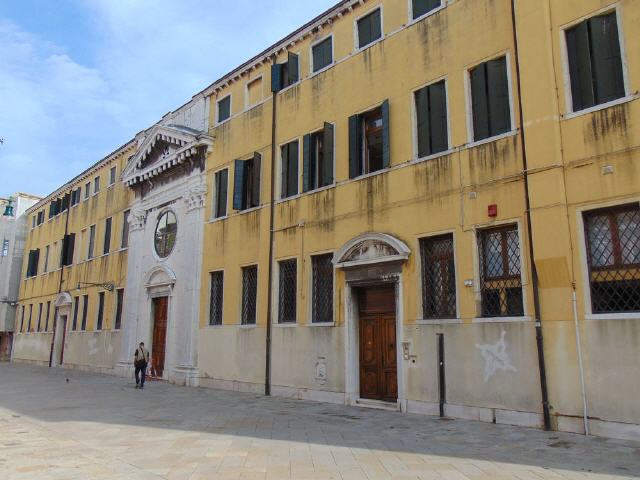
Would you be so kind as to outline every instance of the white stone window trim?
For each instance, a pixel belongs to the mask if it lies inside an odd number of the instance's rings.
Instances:
[[[449,4],[450,0],[441,0],[441,5],[438,7],[418,17],[413,18],[413,0],[408,0],[408,4],[409,20],[407,25],[410,26],[423,20],[445,9]]]
[[[309,78],[319,74],[329,69],[335,65],[335,41],[334,32],[332,32],[319,38],[310,44],[309,49]],[[314,62],[313,51],[314,47],[329,39],[331,39],[331,54],[332,62],[314,72]]]
[[[371,8],[362,14],[358,16],[354,19],[353,25],[354,43],[354,54],[361,52],[385,40],[386,38],[384,26],[384,11],[383,4],[379,4]],[[380,10],[380,17],[381,37],[361,47],[359,45],[359,33],[358,24],[360,20],[375,12],[376,10]]]
[[[411,111],[412,133],[413,158],[411,161],[416,162],[422,160],[422,161],[441,156],[453,152],[452,142],[451,121],[449,95],[449,85],[448,76],[445,75],[413,88],[410,93],[411,97],[410,99]],[[417,116],[417,112],[415,96],[416,93],[424,88],[440,82],[444,80],[445,86],[446,114],[447,116],[447,150],[423,157],[419,157],[418,133]]]
[[[336,284],[336,269],[334,264],[333,269],[333,288],[332,292],[333,304],[333,313],[331,321],[319,322],[313,322],[313,257],[325,255],[330,255],[335,256],[335,250],[330,249],[314,252],[308,255],[308,260],[307,261],[310,266],[309,271],[307,291],[307,306],[306,311],[307,319],[303,326],[316,327],[333,327],[337,325],[336,316],[336,306],[337,308],[336,295],[337,291]]]
[[[215,126],[222,125],[230,120],[234,117],[233,113],[233,99],[232,92],[220,98],[216,98],[215,115]],[[219,120],[220,108],[220,103],[229,97],[229,113],[230,113],[229,117],[221,121]]]
[[[464,85],[466,112],[467,134],[467,146],[476,146],[513,135],[519,130],[515,123],[513,80],[510,50],[506,49],[464,67]],[[474,130],[471,83],[471,70],[479,65],[489,61],[498,59],[502,57],[505,57],[509,99],[510,123],[510,130],[481,140],[475,140]]]
[[[499,323],[520,323],[533,322],[533,318],[530,316],[524,315],[526,316],[519,317],[515,316],[511,317],[476,317],[472,319],[472,323],[476,324]],[[524,285],[523,287],[523,297],[524,295]]]
[[[560,118],[574,118],[578,116],[591,113],[616,105],[628,102],[639,97],[638,92],[631,93],[629,74],[629,68],[627,59],[624,32],[622,22],[622,10],[620,4],[617,2],[592,12],[561,26],[559,31],[560,39],[560,48],[563,76],[563,82],[565,98],[565,114]],[[578,111],[573,111],[573,99],[572,95],[568,53],[566,38],[566,31],[579,24],[594,17],[610,13],[615,13],[618,30],[618,34],[625,96],[619,99]]]
[[[229,165],[227,165],[216,169],[212,171],[212,190],[213,192],[211,204],[211,214],[209,219],[207,223],[213,223],[217,222],[222,221],[230,217],[230,209],[233,210],[233,205],[231,205],[231,209],[229,207],[229,192],[231,168]],[[217,207],[217,193],[216,178],[217,174],[227,169],[227,187],[226,210],[226,214],[220,217],[216,217],[215,214]]]
[[[418,318],[415,323],[418,325],[424,325],[428,326],[430,325],[434,326],[443,325],[456,325],[464,323],[462,318],[442,319],[426,319]]]
[[[244,89],[244,108],[243,112],[246,112],[263,103],[265,99],[264,98],[264,76],[262,73],[252,78],[248,79],[245,84]],[[261,83],[261,99],[257,102],[253,104],[250,104],[249,90],[249,86],[254,83],[258,81],[259,79]]]
[[[283,142],[278,145],[278,160],[276,176],[276,193],[277,197],[276,204],[281,203],[298,198],[302,195],[302,171],[300,167],[301,165],[301,153],[303,156],[303,139],[300,137],[294,137]],[[298,142],[298,157],[297,194],[286,197],[282,197],[282,178],[283,166],[282,147],[296,141]]]
[[[272,289],[272,325],[276,327],[282,327],[286,328],[299,326],[300,322],[300,317],[299,313],[300,307],[300,277],[301,263],[296,255],[291,256],[287,256],[274,259],[273,276],[273,286],[277,287]],[[285,262],[291,260],[296,260],[296,322],[279,323],[279,309],[280,287],[280,263]]]
[[[208,271],[208,278],[207,311],[206,309],[207,314],[206,319],[205,328],[220,328],[225,326],[224,319],[224,308],[225,300],[224,302],[225,290],[224,286],[225,282],[225,268],[217,269]],[[220,324],[210,324],[211,316],[211,305],[212,297],[211,299],[212,289],[212,274],[218,273],[222,272],[223,280],[222,309],[222,315]]]
[[[581,269],[581,273],[576,273],[576,281],[581,281],[582,286],[584,293],[583,297],[584,305],[584,319],[592,321],[597,320],[621,320],[636,319],[640,320],[640,312],[610,313],[595,314],[592,310],[592,304],[590,278],[587,249],[587,240],[585,232],[584,214],[594,210],[610,208],[636,203],[640,204],[640,197],[636,196],[626,200],[622,199],[618,199],[606,202],[600,202],[581,206],[576,209],[576,222],[579,259]]]
[[[236,326],[243,329],[248,329],[257,328],[259,323],[260,305],[260,274],[261,268],[258,260],[246,263],[239,265],[239,273],[237,282],[239,295],[238,296],[237,305],[238,309]],[[243,277],[243,272],[246,267],[256,267],[256,293],[255,308],[256,312],[255,319],[255,323],[247,324],[242,323],[242,312],[244,292]]]

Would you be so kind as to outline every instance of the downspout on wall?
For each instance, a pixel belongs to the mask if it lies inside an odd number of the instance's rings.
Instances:
[[[516,72],[516,83],[519,114],[520,138],[523,162],[523,176],[525,188],[525,213],[527,226],[526,230],[528,247],[528,254],[532,277],[532,285],[534,305],[534,317],[536,336],[536,345],[537,349],[544,424],[545,430],[551,430],[551,422],[549,405],[543,334],[540,313],[540,304],[539,281],[534,255],[530,197],[528,165],[526,151],[526,145],[524,121],[522,102],[517,27],[516,23],[515,0],[511,0],[511,11],[515,66]]]
[[[49,364],[49,368],[53,367],[52,366],[53,360],[53,354],[56,336],[58,316],[57,318],[57,309],[54,303],[54,325],[53,332],[50,349]],[[59,295],[62,291],[63,279],[65,266],[61,261],[60,275],[58,285],[58,289],[57,294]],[[64,236],[65,238],[68,234],[69,214],[70,214],[71,206],[69,205],[66,211],[65,227]],[[63,340],[63,348],[64,350],[64,337]]]

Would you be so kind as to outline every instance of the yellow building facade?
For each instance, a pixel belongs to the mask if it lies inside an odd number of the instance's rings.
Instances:
[[[640,380],[638,348],[640,313],[640,200],[637,132],[640,41],[632,26],[640,20],[640,6],[633,1],[533,2],[502,0],[345,0],[220,79],[145,133],[120,158],[122,173],[115,210],[88,211],[83,224],[70,222],[75,233],[127,209],[132,211],[129,254],[140,260],[117,263],[108,255],[99,277],[126,286],[121,341],[117,348],[104,333],[92,343],[95,358],[78,350],[79,360],[63,364],[127,373],[131,348],[140,340],[152,346],[152,366],[158,377],[179,383],[478,420],[633,438],[640,436],[640,411],[634,395],[624,394]],[[23,280],[21,308],[61,299],[80,279],[90,282],[82,263],[55,274]],[[14,360],[35,360],[57,348],[46,334],[17,334]],[[26,253],[64,237],[63,223],[55,218],[30,232]]]

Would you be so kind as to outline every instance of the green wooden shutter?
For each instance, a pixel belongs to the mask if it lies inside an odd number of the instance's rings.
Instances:
[[[251,203],[250,207],[256,207],[260,205],[260,192],[261,186],[260,182],[261,178],[261,154],[255,151],[252,163],[252,182]]]
[[[75,234],[73,233],[68,235],[67,246],[67,256],[66,261],[67,261],[66,265],[71,265],[73,264],[73,260],[75,243]],[[110,228],[109,226],[109,230],[110,232]]]
[[[489,103],[489,132],[491,136],[502,134],[511,130],[511,122],[509,92],[506,62],[506,57],[487,61],[487,76]]]
[[[431,154],[432,150],[431,145],[431,140],[429,132],[429,95],[428,86],[415,92],[415,102],[417,126],[418,157],[423,157]]]
[[[272,93],[278,92],[282,89],[283,79],[283,74],[284,64],[274,64],[271,68],[271,89]]]
[[[385,100],[381,106],[383,124],[382,128],[383,150],[383,168],[388,168],[390,165],[390,157],[391,153],[390,144],[390,110],[389,101]]]
[[[625,93],[617,23],[615,13],[593,17],[589,21],[590,42],[592,57],[591,56],[594,84],[595,100],[598,104],[607,102],[624,97]]]
[[[382,37],[381,11],[382,10],[378,9],[372,13],[371,18],[371,42],[372,42]]]
[[[227,215],[227,201],[228,179],[228,169],[224,169],[219,174],[218,197],[218,216],[223,217]]]
[[[583,22],[568,31],[567,29],[566,35],[567,51],[568,55],[571,87],[573,110],[578,111],[593,106],[595,103],[592,80],[591,62],[589,48],[589,39],[587,22]]]
[[[311,152],[311,136],[312,135],[308,134],[303,136],[303,192],[307,192],[313,189],[312,185],[313,180],[312,176],[315,171],[315,167],[312,163]]]
[[[281,156],[281,187],[280,198],[285,198],[288,196],[287,192],[288,184],[287,180],[288,176],[289,160],[289,152],[288,147],[289,146],[285,145],[280,148]]]
[[[298,55],[290,52],[288,54],[288,65],[287,69],[288,73],[288,85],[296,84],[299,80],[299,59]]]
[[[489,137],[488,108],[486,73],[486,64],[481,64],[474,68],[470,73],[470,77],[472,100],[473,128],[475,141],[481,140]]]
[[[429,120],[431,136],[431,154],[442,152],[449,148],[448,141],[447,109],[446,94],[446,85],[444,80],[429,86]]]
[[[413,20],[441,6],[441,0],[412,0],[412,7]]]
[[[242,160],[235,160],[234,165],[234,183],[233,206],[234,210],[244,210],[246,207],[246,194],[245,190],[246,162]]]
[[[297,195],[299,188],[299,141],[296,141],[288,143],[288,175],[287,179],[288,183],[288,192],[289,196]]]
[[[354,115],[349,118],[349,178],[355,178],[362,174],[362,149],[361,138],[362,134],[361,129],[361,119],[359,115]]]
[[[321,186],[331,185],[334,181],[334,125],[325,121],[324,125],[323,138],[323,156],[319,175],[320,173]]]

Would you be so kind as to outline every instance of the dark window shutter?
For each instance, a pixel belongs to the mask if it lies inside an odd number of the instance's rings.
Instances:
[[[73,233],[68,235],[67,246],[67,264],[65,265],[71,265],[73,262],[74,251],[75,241],[75,233],[74,235]]]
[[[353,179],[360,175],[362,171],[362,159],[361,128],[361,119],[359,115],[354,115],[349,118],[349,178]]]
[[[472,97],[472,110],[473,118],[474,140],[478,141],[489,137],[488,108],[486,73],[486,64],[481,64],[474,68],[470,73],[470,77]]]
[[[619,38],[615,12],[609,14],[595,17],[589,20],[590,46],[591,45],[593,77],[595,83],[594,88],[597,104],[604,103],[623,97],[625,93],[623,78]]]
[[[281,190],[280,194],[281,198],[287,198],[288,194],[289,161],[289,145],[285,145],[280,148],[281,154]]]
[[[371,16],[371,27],[370,25],[371,33],[371,42],[381,38],[382,34],[381,15],[381,9],[377,9]]]
[[[233,208],[236,210],[244,210],[246,207],[245,201],[246,197],[245,186],[246,162],[242,160],[235,160],[234,165],[234,185]]]
[[[573,110],[578,111],[593,106],[595,103],[592,81],[591,63],[589,49],[589,39],[587,21],[582,23],[571,29],[566,32],[567,51],[568,55],[570,75],[572,98]]]
[[[260,194],[261,164],[261,153],[255,152],[253,157],[252,174],[253,175],[252,182],[251,203],[251,207],[256,207],[260,205]]]
[[[320,174],[323,187],[332,184],[334,181],[334,125],[330,123],[324,122],[323,141],[323,155]]]
[[[218,176],[219,184],[217,187],[218,196],[217,201],[218,202],[217,207],[217,216],[220,217],[226,216],[227,212],[227,200],[228,178],[228,169],[220,171]]]
[[[431,144],[431,138],[429,132],[430,123],[429,100],[429,88],[426,87],[415,92],[415,102],[416,110],[417,130],[418,152],[418,157],[422,157],[430,155],[432,151]]]
[[[390,146],[390,108],[389,101],[385,100],[381,106],[383,124],[382,128],[383,150],[383,168],[388,168],[390,165],[390,157],[391,153]]]
[[[441,81],[429,87],[429,105],[430,103],[429,119],[431,135],[431,154],[433,154],[447,150],[449,146],[448,141],[447,109],[446,96],[446,88],[445,81]]]
[[[288,183],[288,191],[289,195],[297,195],[299,188],[298,176],[299,168],[299,144],[298,140],[293,142],[289,143],[288,148],[289,151],[288,156],[288,175],[287,179]]]
[[[271,68],[271,91],[274,93],[278,92],[282,89],[284,65],[282,64],[274,64]]]
[[[311,157],[311,136],[312,135],[308,134],[303,136],[303,192],[308,192],[313,188],[312,183],[312,176],[315,171],[315,166],[312,158]]]
[[[288,54],[288,63],[287,67],[288,77],[288,85],[291,85],[299,81],[299,59],[298,55],[290,52]]]
[[[441,5],[441,0],[412,0],[412,4],[413,8],[412,7],[413,18],[415,19],[437,8]]]
[[[489,113],[490,135],[492,136],[507,132],[511,130],[511,121],[509,99],[509,92],[506,62],[506,57],[487,61],[487,77],[489,97]]]
[[[359,49],[365,46],[371,42],[371,21],[370,16],[361,19],[358,23],[358,37]]]
[[[110,249],[111,234],[112,218],[108,218],[105,222],[105,226],[104,243],[103,253],[105,254],[109,253]]]

